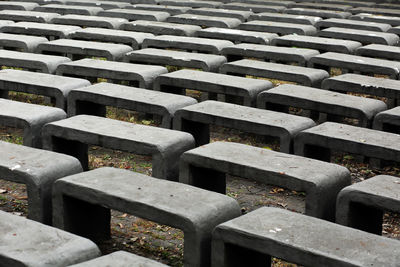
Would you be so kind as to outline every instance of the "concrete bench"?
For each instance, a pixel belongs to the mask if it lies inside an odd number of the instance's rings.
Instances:
[[[70,14],[83,15],[94,16],[96,15],[103,10],[102,8],[95,6],[78,6],[68,5],[52,4],[49,4],[45,5],[39,6],[34,9],[34,11],[46,12],[57,13],[63,15]]]
[[[294,82],[307,86],[320,87],[321,83],[324,79],[329,77],[328,72],[319,69],[315,69],[297,66],[264,62],[253,60],[245,59],[241,60],[224,64],[220,69],[220,72],[223,73],[233,75],[249,75],[253,76]]]
[[[328,52],[312,57],[308,62],[309,67],[316,68],[326,69],[327,70],[332,67],[336,68],[340,68],[345,71],[349,71],[368,74],[377,74],[388,75],[392,79],[397,79],[399,74],[400,63],[393,61],[353,55],[342,54],[340,53]]]
[[[21,128],[24,130],[23,137],[23,144],[27,146],[41,148],[42,144],[41,139],[41,128],[47,123],[59,120],[65,119],[66,113],[62,110],[58,108],[25,103],[4,99],[0,99],[0,125],[17,128]]]
[[[65,57],[49,55],[45,55],[29,53],[13,51],[5,50],[0,50],[0,66],[6,66],[20,68],[37,71],[45,73],[54,73],[58,65],[65,63],[70,61],[70,59]]]
[[[371,127],[374,116],[378,113],[387,109],[387,107],[385,103],[379,100],[355,96],[302,86],[285,84],[260,93],[257,98],[258,108],[264,108],[277,111],[289,111],[289,107],[301,108],[312,112],[321,113],[328,114],[328,120],[332,119],[336,120],[338,116],[341,118],[354,118],[358,120],[358,125],[362,127]],[[317,115],[315,119],[319,119]]]
[[[2,28],[7,26],[8,25],[14,24],[14,22],[10,20],[0,20],[0,33]]]
[[[298,15],[313,16],[320,17],[324,19],[333,18],[345,19],[351,16],[351,12],[337,11],[327,10],[308,8],[289,8],[284,11],[284,13]]]
[[[240,215],[240,208],[237,202],[232,198],[216,193],[179,183],[157,179],[141,174],[125,170],[110,168],[101,168],[84,173],[75,175],[61,179],[54,184],[54,225],[62,229],[76,233],[96,240],[110,238],[110,209],[114,209],[162,224],[174,227],[184,231],[184,266],[210,266],[211,246],[211,233],[215,226]],[[89,215],[82,221],[81,214]]]
[[[217,9],[209,8],[197,8],[195,9],[190,9],[186,12],[184,13],[190,14],[203,15],[208,16],[223,17],[234,18],[238,19],[243,22],[247,20],[253,13],[254,12],[243,10],[234,10],[221,8]]]
[[[343,0],[322,0],[322,2],[331,3],[333,4],[338,3],[336,4],[350,5],[353,7],[373,7],[377,4],[374,2],[361,1]],[[309,0],[305,0],[307,1]]]
[[[259,32],[252,31],[248,31],[233,29],[218,28],[214,27],[209,27],[211,28],[201,29],[194,34],[199,37],[218,39],[228,40],[237,43],[251,43],[268,45],[274,38],[278,37],[278,35],[273,33]]]
[[[80,59],[86,57],[102,57],[108,60],[113,61],[120,61],[124,58],[125,54],[133,50],[130,46],[119,44],[103,43],[97,42],[76,40],[64,39],[60,39],[37,45],[36,53],[48,54],[65,55],[72,59]]]
[[[107,148],[129,152],[143,155],[152,156],[152,174],[154,177],[172,180],[176,180],[178,176],[178,159],[183,152],[194,147],[194,139],[190,134],[156,127],[141,125],[105,118],[87,115],[79,115],[67,119],[45,125],[42,130],[43,142],[43,148],[54,151],[69,154],[78,158],[80,161],[84,170],[88,170],[88,160],[87,153],[88,145],[97,145]]]
[[[385,45],[374,44],[370,44],[359,48],[356,50],[356,54],[362,56],[370,57],[379,58],[397,61],[400,59],[400,47],[391,46]]]
[[[71,267],[91,267],[95,266],[100,267],[105,267],[109,266],[120,267],[130,266],[134,265],[134,266],[157,267],[166,267],[168,266],[156,261],[127,252],[123,251],[117,251],[95,259],[70,266]]]
[[[105,10],[119,8],[125,8],[132,5],[126,2],[116,1],[104,1],[80,0],[65,0],[65,4],[67,5],[86,6],[95,6],[103,8]]]
[[[0,243],[2,244],[0,248],[0,262],[5,266],[48,266],[61,267],[89,260],[101,255],[100,250],[92,241],[67,232],[15,215],[0,210],[0,224],[1,234]]]
[[[130,21],[137,20],[159,21],[164,21],[170,16],[169,13],[165,12],[153,11],[146,10],[126,9],[112,9],[104,11],[98,13],[99,16],[118,18],[122,18],[126,19]]]
[[[8,98],[8,91],[14,91],[47,96],[53,99],[56,107],[65,110],[67,109],[67,95],[72,89],[85,87],[91,84],[86,80],[59,76],[34,72],[9,69],[0,70],[0,96],[4,98]]]
[[[76,39],[80,40],[93,41],[106,42],[122,44],[130,46],[135,50],[138,50],[143,42],[144,39],[154,37],[154,35],[149,33],[132,32],[128,31],[116,30],[112,29],[90,28],[84,28],[86,29],[79,30],[70,35],[70,39]]]
[[[186,106],[198,103],[195,99],[189,97],[148,90],[125,86],[106,83],[100,83],[95,85],[83,88],[78,88],[71,91],[68,96],[68,116],[74,116],[80,114],[85,114],[101,116],[105,116],[105,107],[110,106],[159,116],[162,118],[161,127],[170,129],[172,126],[172,120],[177,110]]]
[[[256,13],[267,12],[282,13],[286,8],[286,7],[278,5],[265,5],[253,4],[242,2],[235,2],[231,3],[223,4],[222,8],[227,9],[238,10],[251,11]]]
[[[0,10],[21,10],[30,11],[39,6],[37,3],[30,2],[10,1],[1,1],[0,4]]]
[[[350,29],[336,27],[333,27],[322,30],[317,34],[321,37],[325,37],[339,39],[351,40],[359,42],[365,45],[368,44],[378,44],[391,45],[395,45],[399,42],[399,38],[396,34],[383,32],[369,31],[362,30]]]
[[[271,256],[290,262],[294,262],[303,266],[333,266],[338,267],[353,266],[357,267],[370,266],[385,266],[396,267],[400,261],[400,241],[382,237],[319,219],[278,208],[264,207],[245,215],[217,226],[213,233],[212,250],[212,267],[223,266],[228,267],[249,264],[253,266],[264,266],[271,261]]]
[[[52,186],[55,180],[70,175],[81,172],[82,168],[78,160],[70,156],[43,150],[28,147],[0,141],[0,149],[3,153],[0,153],[0,174],[2,179],[18,183],[26,184],[28,197],[28,218],[40,222],[51,225],[52,219]]]
[[[271,45],[288,47],[295,47],[313,49],[317,50],[321,52],[334,52],[348,54],[353,54],[357,48],[361,47],[363,45],[359,42],[346,40],[327,38],[311,36],[306,36],[300,35],[292,34],[275,38],[271,41]]]
[[[128,22],[128,20],[121,18],[114,18],[97,16],[77,15],[69,14],[71,15],[65,15],[57,17],[51,20],[51,23],[57,24],[68,25],[72,25],[84,27],[93,27],[111,29],[117,29],[124,23]]]
[[[266,5],[272,5],[279,6],[290,7],[296,2],[292,1],[288,1],[272,0],[240,0],[237,2],[242,2],[251,4]]]
[[[216,72],[222,64],[226,63],[226,59],[224,56],[207,54],[176,51],[150,48],[138,50],[126,54],[125,59],[126,62],[151,64],[176,66],[190,68],[201,69],[204,71]]]
[[[204,53],[216,54],[220,54],[223,49],[230,46],[234,46],[232,42],[225,40],[220,40],[201,38],[182,36],[164,35],[159,36],[151,37],[145,39],[142,44],[142,48],[169,48],[183,50],[190,52],[194,51]]]
[[[400,26],[400,16],[395,17],[391,16],[374,15],[369,13],[360,13],[358,14],[350,16],[349,19],[354,20],[369,21],[371,22],[384,23],[392,25],[393,27]]]
[[[372,7],[378,8],[391,9],[399,9],[399,5],[395,3],[377,3],[377,4]]]
[[[157,11],[165,12],[169,13],[172,16],[182,14],[192,9],[190,7],[170,6],[166,5],[148,4],[136,4],[128,7],[126,8],[129,9],[136,9],[140,10]]]
[[[268,21],[249,21],[239,25],[238,29],[242,30],[257,31],[262,32],[275,33],[281,35],[293,34],[302,35],[314,35],[318,32],[314,26],[301,24],[288,23]]]
[[[400,201],[400,178],[386,175],[379,175],[344,188],[339,194],[337,199],[336,222],[343,225],[380,235],[382,234],[383,212],[388,211],[399,213]]]
[[[288,23],[301,24],[310,25],[314,26],[317,22],[322,20],[322,18],[313,16],[301,16],[289,14],[285,14],[268,12],[260,12],[262,13],[253,14],[250,16],[248,20],[251,21],[255,20],[270,21]]]
[[[354,20],[344,19],[330,18],[332,19],[328,19],[317,22],[315,26],[320,30],[327,28],[334,27],[351,29],[362,30],[370,31],[383,32],[387,32],[391,27],[391,25],[387,24],[372,22],[358,21]]]
[[[0,33],[0,47],[4,49],[20,51],[25,52],[33,52],[39,44],[44,43],[49,41],[46,38],[26,35],[12,34],[4,33]]]
[[[163,22],[143,21],[138,20],[133,22],[124,24],[121,26],[121,30],[138,32],[142,32],[151,33],[155,35],[162,35],[167,34],[165,35],[187,36],[193,36],[195,32],[201,30],[201,26],[192,25],[188,25],[172,23]]]
[[[343,4],[333,3],[335,4],[327,3],[319,3],[305,2],[301,2],[299,3],[295,3],[291,6],[294,8],[311,8],[324,10],[341,11],[347,11],[352,8],[352,6],[348,4]]]
[[[307,61],[312,57],[319,54],[317,50],[298,48],[291,48],[270,46],[254,44],[249,44],[243,43],[232,46],[223,48],[221,54],[227,57],[228,62],[233,61],[239,60],[245,58],[256,58],[261,59],[266,61],[286,63],[296,63],[301,66],[306,66]]]
[[[400,107],[395,107],[395,108],[381,112],[376,115],[374,119],[373,126],[374,129],[393,133],[400,134]]]
[[[155,78],[160,75],[168,72],[166,68],[161,66],[147,65],[118,62],[112,62],[108,61],[91,59],[84,59],[66,63],[59,66],[56,71],[57,75],[76,77],[80,77],[91,80],[93,83],[97,83],[97,78],[102,78],[106,79],[110,82],[115,82],[115,83],[124,81],[129,83],[131,86],[151,89]]]
[[[334,221],[336,200],[337,195],[342,188],[351,184],[350,172],[345,168],[338,165],[323,162],[293,155],[285,154],[265,149],[237,143],[227,142],[214,142],[186,152],[181,156],[180,165],[180,182],[189,184],[194,186],[224,194],[226,193],[226,174],[254,180],[266,184],[283,187],[293,190],[305,192],[306,196],[305,212],[307,215]]]
[[[295,135],[305,129],[315,126],[315,124],[311,119],[284,113],[259,109],[214,101],[207,101],[182,108],[175,113],[174,122],[174,129],[191,133],[194,137],[196,142],[196,146],[201,146],[210,142],[209,124],[235,129],[249,133],[279,138],[280,142],[280,149],[282,152],[289,153],[292,151],[292,140]]]
[[[22,21],[29,22],[48,23],[54,18],[59,16],[61,15],[56,13],[40,12],[33,11],[17,10],[4,10],[0,11],[0,19],[3,20],[9,20],[17,22]]]
[[[393,27],[386,32],[391,33],[398,35],[400,35],[400,26],[395,26],[397,27]]]
[[[193,0],[195,1],[189,0],[159,0],[158,4],[161,5],[178,6],[182,6],[196,8],[205,8],[203,7],[210,8],[218,8],[223,4],[219,1],[202,1],[204,0],[199,1]]]
[[[296,136],[294,142],[294,148],[295,154],[326,161],[330,161],[331,150],[339,151],[358,154],[369,158],[400,162],[400,154],[399,135],[365,128],[331,122],[326,122],[315,127],[303,131]]]
[[[197,90],[203,92],[213,95],[218,94],[224,96],[227,102],[239,102],[244,105],[249,106],[255,106],[257,95],[261,92],[269,89],[274,86],[271,82],[263,80],[251,79],[221,74],[190,70],[180,70],[170,73],[161,75],[156,78],[154,84],[154,90],[165,92],[186,95],[185,89]],[[240,100],[236,101],[238,97]]]
[[[238,19],[234,18],[221,17],[211,16],[198,15],[190,14],[182,14],[180,15],[172,16],[167,19],[167,22],[182,24],[195,25],[203,27],[209,27],[230,28],[235,28],[242,22]]]
[[[60,39],[65,38],[69,38],[70,35],[76,31],[81,29],[81,27],[75,26],[64,25],[48,24],[44,23],[26,22],[18,22],[11,25],[5,26],[0,28],[0,31],[5,33],[22,34],[46,37],[48,40]]]
[[[387,16],[395,16],[399,17],[400,15],[400,10],[391,8],[391,9],[380,8],[370,7],[357,7],[355,8],[349,10],[349,11],[354,14],[365,13],[380,15]]]

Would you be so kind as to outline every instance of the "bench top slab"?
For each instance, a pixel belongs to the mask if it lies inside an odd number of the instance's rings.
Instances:
[[[242,22],[238,19],[234,18],[223,17],[209,16],[190,14],[181,14],[179,15],[173,16],[168,18],[167,21],[168,22],[184,24],[194,25],[206,27],[210,27],[231,28],[235,28]]]
[[[10,33],[23,34],[41,36],[53,36],[59,38],[68,38],[70,34],[83,28],[77,26],[63,25],[51,24],[31,22],[18,22],[11,25],[5,26],[0,29],[1,32]]]
[[[123,18],[113,18],[107,17],[95,16],[77,15],[71,14],[69,15],[65,15],[57,17],[51,20],[51,23],[58,24],[69,25],[73,25],[85,27],[95,27],[100,28],[117,29],[124,23],[128,22],[129,21]]]
[[[191,9],[184,13],[192,14],[203,15],[219,17],[224,17],[235,18],[241,20],[242,22],[248,19],[253,12],[244,10],[235,10],[219,8],[220,9],[208,8],[197,8],[195,9]]]
[[[332,27],[330,28],[324,29],[318,33],[319,36],[324,37],[351,40],[360,42],[364,44],[369,44],[374,43],[376,44],[395,45],[399,42],[400,38],[396,34],[383,32],[361,30],[336,27]]]
[[[221,2],[217,1],[208,1],[184,0],[159,0],[159,5],[179,6],[185,6],[195,8],[201,8],[205,7],[210,8],[219,8],[222,4]]]
[[[371,22],[384,23],[392,25],[393,27],[398,26],[400,26],[400,16],[390,16],[376,15],[368,13],[358,13],[360,14],[353,15],[348,19],[354,20],[369,21]]]
[[[289,7],[295,3],[294,1],[289,1],[271,0],[240,0],[237,2],[242,2],[246,3],[262,5],[274,5],[279,6]]]
[[[57,13],[41,12],[34,11],[16,10],[4,10],[0,11],[0,19],[5,20],[11,20],[16,22],[21,21],[31,22],[48,23],[54,18],[59,16],[61,15]]]
[[[27,35],[13,34],[4,33],[0,33],[0,47],[5,47],[18,48],[25,52],[34,52],[38,45],[42,43],[48,42],[48,40],[44,37],[40,37]]]
[[[358,7],[348,10],[354,14],[364,13],[368,13],[373,14],[387,16],[400,16],[400,10],[391,8],[385,8],[367,7]]]
[[[155,35],[167,35],[188,36],[193,36],[195,32],[201,30],[201,26],[191,25],[180,24],[174,23],[162,22],[150,21],[138,20],[133,22],[124,24],[121,27],[122,30],[138,32],[146,32],[151,33]]]
[[[104,9],[96,6],[83,6],[75,5],[77,6],[71,5],[50,4],[47,5],[39,6],[34,9],[36,11],[57,13],[63,15],[69,14],[86,15],[92,16],[96,15],[101,11]]]
[[[249,21],[258,20],[272,21],[276,22],[293,23],[311,25],[315,25],[317,22],[322,20],[322,18],[314,16],[304,16],[289,14],[274,13],[268,12],[260,12],[262,13],[253,14],[249,17]]]
[[[126,8],[129,9],[135,9],[144,10],[157,11],[166,12],[170,14],[172,16],[182,14],[192,9],[190,7],[170,6],[166,5],[148,4],[136,4],[128,7]]]
[[[375,44],[371,44],[359,48],[356,50],[356,54],[362,56],[372,57],[398,61],[399,59],[400,61],[400,47],[384,45]]]
[[[37,3],[26,1],[27,2],[17,1],[1,1],[0,4],[0,10],[23,10],[30,11],[39,6]]]
[[[2,233],[0,236],[0,261],[8,263],[27,266],[64,266],[92,259],[101,255],[100,251],[92,241],[64,231],[18,216],[0,210],[1,221],[0,219],[0,228]]]
[[[258,31],[263,32],[276,33],[282,35],[290,34],[307,35],[314,35],[318,32],[314,26],[310,25],[299,24],[269,21],[260,21],[254,20],[256,21],[251,21],[243,23],[239,25],[239,29],[243,30]]]
[[[320,17],[325,19],[330,18],[338,18],[345,19],[351,16],[351,13],[346,11],[339,11],[327,10],[308,8],[289,8],[284,11],[284,13],[291,14],[300,15],[315,16]]]
[[[323,20],[316,23],[316,27],[320,29],[323,28],[336,27],[352,29],[363,30],[371,31],[384,32],[388,31],[391,27],[391,25],[389,24],[362,21],[343,19],[331,18],[329,19]]]
[[[129,3],[117,1],[102,1],[82,0],[65,0],[65,5],[87,6],[94,6],[103,8],[105,10],[110,9],[121,8],[125,8],[130,5]]]
[[[392,125],[399,126],[400,124],[400,107],[396,107],[379,113],[375,116],[373,128],[379,130],[383,130],[385,124],[388,125]]]
[[[294,3],[292,6],[292,7],[297,8],[312,8],[324,10],[343,11],[347,11],[352,8],[352,6],[348,4],[347,5],[343,4],[333,3],[335,4],[327,3],[317,3],[305,2],[301,2],[299,3]]]
[[[301,264],[312,266],[317,265],[322,261],[326,264],[334,266],[397,266],[400,261],[400,243],[396,240],[383,237],[315,218],[282,209],[268,207],[264,207],[219,225],[214,233],[221,237],[226,243],[241,244],[242,240],[252,238],[250,247],[288,261],[294,260]],[[305,260],[299,262],[300,257]]]
[[[154,11],[147,10],[129,9],[110,9],[108,10],[99,12],[99,16],[111,17],[118,18],[124,18],[130,21],[137,20],[159,21],[165,21],[170,15],[170,14],[166,12]]]
[[[242,2],[232,2],[234,3],[229,3],[222,5],[222,8],[226,9],[239,10],[251,11],[256,13],[265,12],[271,12],[282,13],[286,8],[286,7],[279,5],[267,5],[261,4],[263,5],[257,4],[253,4]]]

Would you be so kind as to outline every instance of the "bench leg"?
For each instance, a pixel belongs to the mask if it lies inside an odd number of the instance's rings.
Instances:
[[[84,171],[86,171],[89,169],[88,164],[88,145],[77,141],[68,140],[57,137],[52,137],[52,138],[49,149],[53,151],[70,155],[78,159],[80,162]]]
[[[382,234],[382,230],[383,212],[382,210],[371,207],[355,202],[350,202],[347,212],[344,217],[340,223],[344,225],[364,231],[375,234],[380,235]]]
[[[210,143],[210,134],[209,125],[207,124],[192,121],[181,118],[181,129],[177,129],[179,130],[187,132],[193,135],[195,142],[196,147],[206,144]]]
[[[181,183],[185,183],[197,187],[211,191],[217,192],[222,194],[226,194],[226,178],[225,173],[220,172],[210,169],[203,168],[190,165],[181,160],[180,167],[179,180]]]
[[[51,200],[52,202],[50,188],[40,188],[35,185],[27,184],[28,204],[28,218],[48,225],[52,225],[52,207]]]

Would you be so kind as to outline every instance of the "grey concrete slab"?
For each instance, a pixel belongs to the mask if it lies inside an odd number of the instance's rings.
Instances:
[[[248,43],[263,44],[267,45],[275,38],[279,36],[274,33],[259,32],[253,31],[248,31],[233,29],[220,28],[214,27],[204,29],[200,29],[194,34],[199,37],[219,39],[229,40],[235,43]]]
[[[112,9],[108,10],[102,11],[97,14],[100,16],[109,17],[120,18],[124,18],[130,21],[138,20],[159,21],[165,21],[170,15],[170,14],[166,12],[154,11],[147,10],[127,9]]]
[[[324,79],[329,77],[329,73],[323,70],[289,65],[258,61],[254,60],[243,59],[241,60],[224,64],[220,69],[220,73],[239,75],[249,75],[253,76],[294,82],[307,86],[319,87],[321,83]]]
[[[353,15],[348,19],[354,20],[367,21],[380,23],[384,23],[392,25],[393,27],[398,26],[400,26],[400,16],[395,17],[391,16],[387,16],[377,15],[366,13],[361,13],[359,14]]]
[[[159,2],[159,0],[129,0],[130,3],[134,5],[139,4],[148,4],[157,5]]]
[[[286,7],[279,5],[267,5],[261,4],[263,5],[255,4],[251,4],[243,2],[231,2],[233,3],[228,3],[223,5],[222,8],[226,9],[239,10],[251,11],[255,13],[265,12],[269,12],[282,13],[286,8]]]
[[[25,52],[34,52],[38,45],[49,41],[46,38],[26,35],[12,34],[4,33],[0,33],[0,47],[3,49],[15,50]]]
[[[47,55],[36,54],[6,50],[0,50],[0,62],[1,66],[6,66],[20,68],[37,71],[45,73],[54,73],[59,64],[65,63],[70,61],[70,59],[66,57]]]
[[[361,47],[362,45],[360,42],[338,39],[320,37],[291,34],[275,38],[271,41],[271,45],[274,45],[280,47],[284,46],[287,47],[295,47],[313,49],[317,50],[321,52],[334,52],[348,54],[353,54],[357,48]]]
[[[333,3],[335,4],[327,3],[317,3],[310,1],[308,2],[306,2],[296,3],[291,6],[294,8],[308,8],[315,9],[328,10],[345,12],[352,8],[352,6],[348,4],[344,5],[344,4]]]
[[[299,24],[267,21],[251,21],[240,24],[238,28],[242,30],[257,31],[262,32],[275,33],[281,35],[291,34],[304,35],[315,35],[317,32],[316,28],[310,25]]]
[[[319,54],[318,50],[299,48],[293,48],[270,46],[255,44],[249,44],[243,43],[232,46],[223,48],[221,54],[227,57],[228,61],[233,61],[245,58],[256,58],[261,59],[266,61],[279,62],[293,63],[294,62],[301,66],[305,66],[308,60],[312,57]]]
[[[288,112],[289,107],[294,107],[312,111],[313,112],[328,114],[328,120],[330,120],[329,116],[331,115],[342,117],[354,118],[358,120],[358,125],[362,127],[371,127],[374,116],[378,113],[387,109],[386,104],[380,100],[372,99],[333,92],[325,90],[302,86],[285,84],[260,93],[257,98],[258,108],[280,111],[287,110]]]
[[[31,22],[17,22],[17,23],[2,27],[0,29],[1,32],[8,33],[22,34],[38,36],[43,36],[50,40],[57,39],[65,38],[69,38],[70,34],[74,33],[76,31],[81,29],[81,27],[75,26],[61,25],[41,23]]]
[[[83,0],[65,0],[65,5],[85,6],[94,6],[103,8],[105,10],[119,8],[125,8],[129,6],[131,6],[132,5],[126,2],[110,1],[103,1]]]
[[[59,227],[68,231],[80,232],[85,236],[95,239],[100,237],[107,238],[110,232],[110,209],[116,209],[146,219],[183,230],[185,243],[183,260],[185,266],[210,266],[211,250],[211,233],[215,226],[240,215],[240,208],[236,200],[224,195],[183,184],[154,178],[134,172],[113,168],[101,168],[84,173],[70,176],[59,180],[54,187],[54,224]],[[83,211],[86,215],[86,211],[93,215],[83,222],[77,222]]]
[[[133,22],[124,24],[121,26],[121,30],[131,31],[138,32],[144,32],[151,33],[155,35],[167,35],[188,36],[193,36],[197,31],[201,30],[201,26],[192,25],[188,25],[173,23],[162,22],[144,21],[139,20]]]
[[[117,251],[95,259],[70,266],[71,267],[90,267],[94,266],[101,267],[107,267],[111,266],[118,267],[130,266],[135,267],[164,267],[168,266],[156,261],[143,257],[124,251]]]
[[[233,102],[236,102],[238,96],[240,98],[242,105],[251,106],[256,106],[256,96],[262,91],[267,90],[273,87],[273,84],[269,81],[245,78],[215,73],[190,70],[179,70],[166,74],[162,74],[155,79],[154,86],[154,90],[171,93],[181,94],[186,95],[185,89],[190,89],[208,93],[211,94],[219,94],[225,96],[225,101],[230,102],[231,97]]]
[[[372,31],[382,32],[386,32],[391,28],[390,24],[379,23],[373,22],[359,21],[346,19],[342,19],[330,18],[332,19],[328,19],[320,21],[316,24],[316,26],[319,30],[332,27],[335,27],[351,29],[363,30]]]
[[[234,18],[221,17],[209,16],[189,14],[182,14],[180,15],[172,16],[167,19],[167,22],[176,23],[182,24],[195,25],[203,27],[209,27],[230,28],[235,28],[242,22],[238,19]]]
[[[0,4],[0,10],[23,10],[30,11],[39,6],[37,3],[31,2],[9,1],[1,1]]]
[[[373,14],[387,16],[400,16],[400,10],[398,9],[386,9],[382,8],[366,7],[359,7],[348,10],[354,14],[364,13],[368,13]]]
[[[377,4],[374,2],[361,1],[343,0],[322,0],[323,3],[338,4],[349,5],[355,7],[373,7]]]
[[[330,18],[336,18],[345,19],[351,16],[351,12],[343,12],[339,11],[327,10],[308,8],[289,8],[284,11],[284,13],[298,15],[315,16],[320,17],[325,19]]]
[[[51,225],[52,219],[52,186],[55,180],[63,177],[81,172],[82,168],[78,160],[70,156],[40,149],[36,149],[25,146],[0,141],[0,149],[3,153],[0,153],[0,171],[1,179],[19,183],[25,184],[27,188],[28,200],[28,218],[40,222]]]
[[[89,81],[81,79],[65,77],[42,73],[9,69],[0,70],[0,89],[2,95],[8,95],[8,91],[14,91],[47,96],[55,100],[55,106],[61,109],[67,110],[67,96],[72,89],[85,87],[90,85]]]
[[[87,77],[91,80],[96,77],[95,82],[97,82],[97,78],[102,78],[109,79],[113,82],[126,81],[132,86],[144,88],[152,88],[153,81],[157,76],[169,72],[166,68],[161,66],[147,65],[118,62],[114,62],[92,59],[85,59],[79,60],[62,64],[58,67],[56,73],[59,75],[77,77]]]
[[[207,54],[185,52],[169,50],[147,48],[145,49],[137,50],[126,54],[125,59],[126,62],[137,63],[155,64],[162,65],[166,65],[190,68],[201,69],[204,71],[217,72],[220,66],[228,61],[224,56]]]
[[[194,139],[190,134],[182,132],[150,126],[141,125],[89,115],[79,115],[63,120],[47,124],[42,128],[43,144],[43,148],[71,155],[77,157],[80,161],[84,170],[88,170],[88,166],[87,149],[88,145],[96,145],[112,149],[143,155],[152,156],[152,176],[169,180],[176,180],[178,176],[178,159],[182,153],[194,147]]]
[[[357,267],[368,266],[398,266],[400,243],[396,240],[382,237],[319,219],[278,208],[264,207],[238,218],[219,225],[213,233],[212,254],[212,266],[233,266],[251,261],[251,266],[265,266],[265,262],[269,262],[274,257],[305,266],[334,266],[338,267],[353,266]]]
[[[335,207],[337,195],[342,188],[351,184],[350,172],[345,168],[337,165],[293,155],[286,154],[252,146],[237,143],[227,142],[214,142],[186,152],[181,156],[180,169],[180,182],[203,188],[209,190],[225,194],[226,192],[226,186],[225,175],[227,174],[257,181],[265,184],[277,186],[306,193],[305,206],[305,212],[307,215],[334,221],[335,215]]]
[[[194,8],[196,9],[191,9],[184,13],[192,14],[209,16],[222,17],[235,18],[240,20],[243,22],[247,20],[253,13],[254,12],[243,10],[234,10],[221,8],[217,9],[211,8]]]
[[[71,40],[72,39],[91,41],[109,42],[128,45],[132,47],[135,50],[139,50],[142,43],[145,38],[151,38],[155,36],[149,33],[145,33],[126,31],[110,29],[90,28],[91,27],[79,30],[70,35]]]
[[[302,16],[289,14],[285,14],[266,12],[261,12],[263,13],[254,14],[250,16],[248,20],[251,21],[255,20],[279,22],[300,24],[311,25],[315,25],[317,22],[322,20],[322,18],[314,16]]]
[[[194,51],[204,53],[217,54],[221,54],[221,51],[226,48],[235,45],[231,42],[226,40],[219,40],[203,38],[191,37],[182,36],[164,35],[160,35],[162,36],[149,37],[144,40],[141,47],[143,48],[169,48],[189,51],[190,52]],[[1,41],[1,35],[0,38]]]
[[[29,0],[29,2],[33,2],[39,4],[39,5],[52,4],[65,4],[66,0]],[[25,0],[16,0],[19,1],[27,1]]]
[[[370,158],[400,162],[400,146],[398,141],[400,137],[398,134],[389,133],[381,131],[364,128],[331,122],[327,122],[301,132],[295,137],[294,146],[295,154],[307,157],[314,158],[321,160],[330,161],[331,150],[340,151],[357,154]]]
[[[78,6],[68,5],[52,4],[49,4],[45,5],[39,6],[34,9],[34,11],[46,12],[57,13],[63,15],[69,14],[84,15],[96,15],[101,11],[103,11],[103,9],[99,7],[94,6],[87,7],[89,6]]]
[[[27,146],[41,148],[42,144],[41,139],[41,128],[47,123],[63,119],[66,117],[66,113],[62,110],[58,108],[25,103],[4,99],[0,99],[0,125],[17,128],[21,128],[24,130],[23,137],[23,144]]]
[[[10,20],[0,20],[0,32],[2,28],[8,25],[10,25],[14,24],[14,21]]]
[[[365,94],[376,96],[383,97],[398,101],[400,100],[400,81],[390,79],[371,77],[363,75],[353,74],[345,74],[329,78],[323,81],[321,88],[333,91],[344,92],[349,92]]]
[[[59,16],[61,15],[56,13],[40,12],[35,11],[15,10],[3,10],[1,11],[0,12],[0,19],[3,20],[9,20],[17,22],[21,21],[32,22],[44,23],[48,23],[54,18]]]
[[[400,5],[397,3],[377,3],[374,7],[378,8],[391,9],[400,9]]]
[[[159,4],[161,5],[178,6],[185,6],[195,8],[204,8],[202,7],[211,8],[219,8],[222,4],[221,2],[217,1],[208,1],[200,0],[202,1],[190,0],[159,0]]]
[[[182,108],[175,113],[174,122],[174,129],[188,132],[194,136],[196,142],[196,146],[201,146],[210,142],[209,124],[211,124],[265,136],[270,136],[279,138],[280,142],[280,148],[282,152],[288,153],[292,152],[292,141],[294,136],[302,130],[315,126],[315,124],[311,119],[284,113],[265,110],[226,103],[214,101],[205,101],[201,103]]]
[[[389,110],[384,111],[377,114],[374,119],[373,126],[374,129],[393,133],[400,134],[399,125],[400,127],[400,107],[396,107]]]
[[[60,267],[89,260],[96,257],[100,256],[101,252],[93,242],[89,240],[67,232],[15,215],[0,210],[1,221],[0,219],[0,228],[2,233],[0,239],[0,260],[4,266],[49,266]]]
[[[181,14],[186,13],[190,10],[191,10],[191,7],[170,6],[166,5],[148,4],[136,4],[134,5],[129,6],[131,7],[127,7],[127,9],[137,9],[142,10],[157,11],[166,12],[170,14],[172,16]]]
[[[51,20],[51,23],[57,24],[68,25],[72,25],[84,27],[92,27],[112,29],[117,29],[124,23],[128,22],[128,20],[123,18],[114,18],[97,16],[77,15],[69,14],[71,15],[65,15],[57,17]]]
[[[400,38],[396,34],[383,32],[370,31],[351,29],[342,28],[338,27],[332,27],[330,28],[324,29],[318,32],[318,36],[339,39],[351,40],[360,42],[365,45],[368,44],[375,44],[394,45],[398,44]]]
[[[340,68],[346,70],[354,71],[367,74],[378,74],[387,75],[393,79],[397,79],[399,74],[400,63],[393,61],[353,55],[349,55],[331,52],[327,52],[313,57],[308,61],[308,65],[313,68],[321,68],[326,69],[332,67]]]
[[[266,5],[272,5],[279,6],[290,7],[296,2],[294,1],[289,1],[271,0],[240,0],[237,2],[242,2],[251,4]]]
[[[337,199],[336,222],[343,225],[379,235],[382,234],[383,213],[389,211],[398,213],[400,205],[400,178],[387,175],[379,175],[344,188],[339,194]]]
[[[72,89],[68,96],[68,116],[74,116],[80,114],[85,114],[101,116],[106,115],[98,111],[104,110],[106,106],[110,106],[159,116],[162,118],[160,127],[172,129],[172,120],[176,111],[181,108],[191,105],[196,104],[196,100],[190,97],[173,94],[141,89],[137,88],[107,83],[98,83],[98,84],[83,88]],[[96,105],[95,109],[88,108]]]
[[[370,57],[379,58],[397,61],[400,60],[400,47],[391,46],[385,45],[374,44],[370,44],[359,48],[355,51],[357,55]]]
[[[38,53],[49,54],[66,55],[72,59],[86,57],[102,57],[112,61],[118,61],[124,58],[125,54],[133,50],[130,46],[119,44],[103,43],[97,42],[76,40],[64,39],[60,39],[58,40],[54,40],[46,43],[42,43],[37,46],[36,51]]]

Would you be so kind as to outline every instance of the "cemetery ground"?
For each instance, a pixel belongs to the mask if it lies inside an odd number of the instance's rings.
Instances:
[[[119,250],[123,250],[154,259],[172,266],[183,266],[183,231],[138,218],[134,216],[116,211],[112,211],[112,239],[98,244],[104,255]],[[298,192],[263,184],[246,179],[227,176],[227,194],[238,201],[244,214],[263,206],[272,206],[304,213],[305,203],[305,192]],[[151,157],[143,156],[92,146],[89,151],[89,161],[91,169],[107,166],[125,169],[151,175]],[[353,184],[377,175],[384,174],[396,176],[400,176],[400,165],[393,164],[381,169],[372,168],[368,163],[361,162],[356,155],[336,153],[332,156],[331,162],[347,167],[351,173]],[[9,212],[23,216],[27,216],[27,195],[25,185],[18,184],[6,181],[0,179],[0,209]],[[211,141],[222,141],[237,142],[279,151],[279,147],[276,142],[255,135],[247,134],[235,130],[218,127],[211,127]],[[155,125],[155,122],[134,112],[112,108],[107,108],[107,117],[147,125]],[[400,214],[384,213],[383,235],[391,238],[400,239]],[[22,144],[22,130],[12,128],[0,127],[0,140]],[[40,104],[49,104],[48,100],[43,97],[19,93],[10,94],[11,99]],[[290,266],[298,266],[275,259],[274,267]],[[191,96],[198,98],[198,92],[191,91]]]

